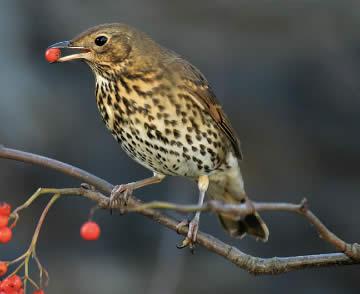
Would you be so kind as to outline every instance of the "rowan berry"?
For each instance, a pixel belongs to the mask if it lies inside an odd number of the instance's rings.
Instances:
[[[14,290],[19,290],[22,286],[22,282],[21,278],[17,275],[15,275],[10,278],[12,286]]]
[[[0,215],[0,228],[6,227],[8,224],[9,217],[5,215]]]
[[[5,262],[1,261],[0,262],[0,276],[5,275],[7,271],[7,266]]]
[[[10,285],[10,280],[9,278],[5,278],[1,283],[1,288],[0,286],[1,291],[5,291],[3,292],[7,293],[13,290]]]
[[[10,229],[7,227],[2,227],[4,228],[0,228],[0,243],[6,243],[10,241],[12,237],[12,233],[11,229]]]
[[[90,221],[85,223],[84,223],[81,228],[80,233],[83,239],[88,240],[97,240],[100,234],[100,228],[98,224],[94,222]]]
[[[34,292],[32,293],[35,294],[44,294],[44,291],[40,289]]]
[[[61,52],[59,48],[50,48],[46,50],[45,55],[46,59],[51,63],[56,61],[57,60],[61,57]]]
[[[1,202],[0,205],[0,215],[2,215],[9,216],[11,212],[11,206],[6,202]]]
[[[3,281],[0,281],[0,294],[4,294],[1,292],[5,292],[5,291],[3,287],[4,283],[5,280],[1,280]]]

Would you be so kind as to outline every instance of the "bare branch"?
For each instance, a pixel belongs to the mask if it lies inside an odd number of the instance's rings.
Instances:
[[[46,167],[52,169],[56,170],[69,176],[77,178],[83,181],[92,185],[105,192],[110,193],[114,186],[102,179],[83,170],[68,164],[46,157],[39,155],[21,151],[19,150],[8,148],[0,144],[0,157],[34,164]]]
[[[344,265],[359,264],[359,261],[342,253],[286,257],[262,258],[255,257],[245,254],[238,249],[223,242],[208,234],[199,231],[197,237],[197,243],[211,251],[220,255],[242,268],[253,274],[278,274],[300,269],[324,267],[339,265]],[[340,251],[345,252],[350,256],[359,257],[359,249],[357,244],[351,245],[344,242],[325,228],[325,227],[307,208],[304,202],[300,205],[283,203],[253,203],[253,207],[232,207],[224,203],[210,201],[203,207],[197,207],[193,205],[187,206],[183,206],[166,203],[168,209],[175,209],[168,206],[176,207],[175,210],[185,212],[202,210],[217,211],[216,209],[223,209],[239,215],[243,215],[255,208],[257,210],[279,210],[296,212],[305,216],[316,228],[319,231],[323,238],[331,243]],[[114,186],[111,184],[87,172],[67,164],[48,158],[39,155],[28,153],[5,147],[0,145],[0,158],[4,158],[26,162],[51,168],[86,182],[109,194]],[[178,221],[171,217],[154,209],[150,208],[154,203],[144,205],[142,202],[134,197],[130,197],[128,204],[129,210],[133,210],[175,231]],[[108,198],[86,184],[81,188],[59,189],[46,189],[62,195],[79,195],[97,202],[100,207],[104,208],[108,208]],[[185,236],[188,230],[188,227],[183,227],[177,232]]]
[[[235,216],[245,216],[254,212],[254,210],[259,211],[285,211],[298,213],[306,218],[316,229],[320,234],[321,238],[333,245],[337,250],[356,260],[360,261],[360,245],[356,243],[352,244],[346,243],[328,229],[308,208],[306,198],[300,204],[284,203],[249,202],[242,204],[236,204],[226,203],[222,201],[214,200],[209,201],[201,205],[181,205],[165,202],[156,201],[140,205],[129,209],[131,211],[136,211],[138,212],[145,208],[160,209],[168,209],[183,213],[189,213],[198,211],[202,211],[224,213]]]

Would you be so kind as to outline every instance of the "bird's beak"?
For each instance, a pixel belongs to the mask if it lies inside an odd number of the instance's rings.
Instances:
[[[54,44],[48,47],[48,49],[53,48],[57,48],[62,49],[60,48],[70,49],[74,49],[81,50],[82,52],[65,56],[58,59],[54,62],[65,62],[73,60],[84,59],[85,59],[89,56],[90,50],[84,47],[76,46],[73,45],[71,41],[63,41]]]

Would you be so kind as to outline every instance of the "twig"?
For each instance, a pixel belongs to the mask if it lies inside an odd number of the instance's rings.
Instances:
[[[211,251],[220,255],[242,268],[253,274],[278,274],[306,268],[314,268],[341,265],[359,264],[359,261],[342,253],[335,253],[314,255],[287,257],[261,258],[251,256],[244,253],[238,249],[223,242],[208,234],[199,231],[197,237],[197,243]],[[87,172],[64,163],[49,158],[4,147],[0,145],[0,158],[4,158],[32,163],[54,169],[66,174],[84,181],[109,194],[114,186],[103,180]],[[336,241],[342,241],[335,246],[338,250],[346,252],[356,252],[355,256],[358,257],[358,245],[354,246],[351,250],[348,250],[347,244],[327,230],[325,226],[308,210],[304,204],[299,205],[291,204],[273,204],[255,203],[254,206],[257,210],[276,210],[293,211],[304,215],[307,219],[311,221],[318,230],[323,236],[332,238],[336,237]],[[129,208],[135,210],[139,213],[175,231],[178,221],[167,215],[151,208],[144,206],[142,202],[132,196],[128,201]],[[81,195],[98,203],[100,207],[106,208],[108,204],[108,197],[85,186],[81,188],[61,189],[53,189],[52,193],[57,193],[61,195]],[[188,230],[188,227],[183,227],[177,232],[185,236]],[[204,209],[198,207],[190,206],[193,209]],[[209,202],[208,206],[213,207],[214,203]],[[138,206],[142,207],[140,211]]]
[[[37,264],[40,274],[40,288],[42,285],[42,278],[43,272],[47,279],[46,283],[50,282],[49,281],[49,276],[47,270],[43,268],[37,256],[36,251],[36,246],[41,227],[48,212],[50,208],[54,203],[61,195],[59,193],[55,193],[46,206],[42,213],[40,218],[38,222],[31,242],[29,247],[25,253],[16,259],[7,263],[7,265],[11,265],[23,260],[21,263],[8,277],[10,277],[18,273],[19,270],[24,267],[24,294],[26,294],[28,281],[32,284],[38,289],[39,287],[29,276],[29,265],[30,257],[34,258]],[[46,193],[52,193],[48,191],[54,191],[57,189],[38,189],[25,203],[24,205],[18,207],[13,213],[16,217],[12,227],[15,225],[18,219],[18,212],[27,207],[39,196]]]

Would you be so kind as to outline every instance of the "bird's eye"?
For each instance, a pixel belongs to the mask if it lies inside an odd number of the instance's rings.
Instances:
[[[95,44],[98,46],[103,46],[107,41],[108,40],[107,37],[103,36],[100,36],[95,39]]]

